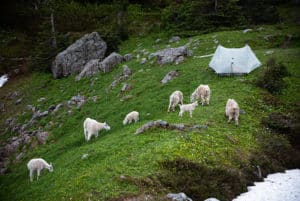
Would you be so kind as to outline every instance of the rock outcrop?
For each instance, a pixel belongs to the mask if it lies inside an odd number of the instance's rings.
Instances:
[[[83,69],[77,77],[76,75],[76,79],[77,81],[79,80],[83,77],[90,77],[102,71],[105,73],[110,72],[115,66],[123,61],[123,57],[120,54],[113,52],[101,62],[100,61],[99,59],[95,59],[90,61],[85,65]]]
[[[151,53],[148,57],[148,59],[152,59],[153,57],[157,57],[157,63],[161,65],[167,64],[168,63],[172,63],[177,61],[177,63],[179,63],[178,61],[183,59],[182,57],[190,56],[192,54],[191,51],[188,50],[187,46],[179,46],[181,47],[174,48],[170,48],[164,49],[154,53]]]
[[[89,61],[94,59],[98,59],[102,60],[104,57],[107,48],[107,44],[102,39],[97,32],[93,32],[84,36],[71,45],[65,50],[57,55],[52,65],[52,72],[55,79],[72,74],[76,74],[82,72],[83,68]]]
[[[120,54],[113,52],[100,63],[100,67],[99,68],[105,73],[109,72],[118,64],[122,62],[123,58]]]

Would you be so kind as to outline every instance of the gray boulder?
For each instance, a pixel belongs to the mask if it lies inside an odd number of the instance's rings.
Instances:
[[[93,32],[84,36],[71,45],[65,50],[57,55],[52,65],[52,72],[55,79],[72,74],[76,74],[81,72],[86,63],[93,59],[98,59],[102,60],[104,57],[107,48],[107,44],[102,39],[97,32]]]
[[[124,57],[120,55],[120,54],[113,52],[100,63],[99,68],[105,73],[109,72],[118,64],[122,62],[123,58]]]
[[[76,75],[76,81],[78,81],[83,77],[90,77],[96,74],[100,71],[99,66],[100,68],[100,64],[99,59],[95,59],[91,60],[85,65],[83,69],[77,77]]]
[[[181,47],[174,48],[170,48],[164,49],[154,53],[153,53],[148,56],[152,58],[156,56],[157,58],[157,63],[161,65],[165,65],[164,64],[176,62],[177,59],[182,56],[183,57],[189,56],[190,55],[190,51],[188,50],[186,46],[179,46]]]
[[[174,77],[180,76],[178,75],[180,74],[176,71],[171,71],[169,72],[165,75],[165,76],[160,82],[163,84],[165,84],[171,80],[175,78]]]

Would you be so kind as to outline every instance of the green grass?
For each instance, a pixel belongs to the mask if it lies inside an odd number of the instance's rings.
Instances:
[[[9,173],[0,177],[0,196],[2,200],[85,200],[89,197],[93,200],[104,200],[124,194],[133,193],[139,193],[139,188],[132,184],[120,182],[119,175],[128,175],[139,178],[144,178],[156,174],[160,168],[158,162],[180,158],[185,158],[213,168],[221,166],[239,168],[241,164],[236,158],[240,158],[246,166],[249,162],[247,157],[253,150],[260,150],[255,135],[262,132],[261,118],[276,110],[283,110],[299,100],[299,48],[291,44],[291,48],[283,49],[279,48],[286,33],[290,33],[299,37],[297,29],[280,29],[276,26],[263,26],[263,31],[257,31],[254,26],[254,31],[244,34],[241,30],[212,33],[193,37],[192,40],[198,40],[200,44],[199,48],[193,50],[196,56],[214,53],[216,45],[212,42],[214,34],[222,45],[229,47],[241,47],[248,43],[263,64],[270,56],[264,54],[268,50],[274,50],[273,56],[285,64],[292,75],[286,79],[288,87],[279,97],[283,104],[279,107],[275,107],[265,104],[262,100],[262,90],[250,83],[261,73],[264,66],[256,70],[247,76],[233,77],[218,77],[208,66],[210,58],[200,58],[189,57],[184,63],[177,65],[167,65],[163,67],[153,64],[140,65],[137,59],[124,63],[110,73],[106,74],[100,74],[90,79],[84,79],[78,82],[72,77],[55,80],[48,74],[36,73],[26,78],[10,83],[0,90],[1,96],[10,109],[1,119],[1,142],[15,133],[5,132],[4,122],[8,117],[16,115],[21,123],[30,118],[31,112],[25,109],[26,104],[32,104],[43,111],[53,104],[65,102],[78,93],[87,97],[97,96],[98,100],[94,103],[90,98],[80,109],[72,108],[72,115],[68,114],[69,109],[65,107],[54,115],[49,115],[43,119],[32,129],[36,129],[40,126],[51,133],[47,145],[40,145],[27,151],[25,156],[20,163],[10,165]],[[184,95],[184,103],[189,102],[189,96],[199,84],[209,84],[212,91],[211,102],[210,106],[198,107],[191,118],[186,114],[181,118],[178,117],[178,107],[176,112],[167,113],[168,99],[170,94],[175,90],[181,90]],[[147,122],[158,119],[162,119],[172,123],[203,124],[208,125],[208,129],[199,133],[193,132],[182,133],[174,131],[155,129],[140,135],[134,135],[135,130]],[[120,53],[124,54],[140,49],[146,49],[150,52],[167,47],[167,37],[162,37],[162,42],[158,45],[153,44],[158,35],[152,35],[144,38],[133,38],[123,43],[120,49]],[[132,85],[133,89],[125,94],[133,95],[132,99],[122,102],[118,96],[121,88],[121,83],[109,92],[105,94],[105,89],[122,70],[124,64],[128,65],[133,70],[133,74],[126,82]],[[41,157],[54,164],[54,173],[44,171],[39,181],[29,182],[28,172],[26,164],[28,160],[35,157]],[[82,125],[86,116],[101,121],[106,121],[112,128],[109,132],[102,131],[97,139],[93,138],[90,142],[85,142]],[[239,127],[228,123],[224,115],[225,105],[228,98],[235,98],[242,109],[247,113],[241,116]],[[134,109],[140,112],[140,122],[123,127],[122,121],[126,114]],[[14,106],[14,100],[4,99],[6,93],[16,90],[22,91],[23,105]],[[160,81],[168,71],[177,69],[181,75],[163,86]],[[275,41],[267,42],[263,39],[266,34],[278,34]],[[179,44],[171,44],[177,46],[187,43],[189,39],[182,39]],[[87,159],[82,160],[81,156],[86,153],[90,154]],[[36,101],[41,97],[45,97],[48,101],[40,102]],[[236,139],[236,144],[229,140],[228,135]],[[49,121],[53,121],[53,126],[48,125]]]

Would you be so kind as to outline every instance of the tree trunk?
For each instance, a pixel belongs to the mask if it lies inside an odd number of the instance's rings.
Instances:
[[[217,0],[215,0],[215,12],[217,12]]]
[[[52,38],[52,42],[51,40],[52,44],[51,45],[53,46],[51,47],[56,49],[57,48],[57,44],[55,32],[54,16],[53,12],[51,12],[51,13],[51,24]]]
[[[116,12],[116,29],[117,35],[121,38],[119,39],[123,40],[128,38],[127,27],[127,14],[128,0],[115,0]]]

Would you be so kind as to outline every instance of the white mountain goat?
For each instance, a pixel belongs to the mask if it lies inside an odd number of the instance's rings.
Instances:
[[[133,112],[128,113],[123,121],[123,125],[129,124],[133,122],[133,121],[136,122],[139,120],[139,113],[136,111],[131,111]]]
[[[30,175],[30,179],[31,183],[33,181],[34,171],[37,171],[37,179],[39,179],[40,174],[43,169],[47,169],[51,172],[53,172],[53,168],[52,163],[48,164],[44,159],[40,158],[35,158],[37,159],[31,159],[28,163],[27,165],[28,169],[30,172],[29,177]]]
[[[183,93],[180,91],[175,91],[170,95],[169,100],[169,101],[168,111],[169,113],[171,108],[174,112],[175,111],[175,107],[180,103],[181,104],[183,104]]]
[[[197,100],[201,99],[201,102],[202,106],[206,103],[208,106],[209,104],[210,99],[211,91],[208,85],[201,85],[203,84],[199,85],[195,91],[191,94],[190,101],[191,103]]]
[[[237,125],[239,124],[238,120],[239,116],[239,110],[240,110],[237,102],[233,99],[228,99],[225,110],[225,114],[228,118],[228,123],[234,118],[236,126]]]
[[[86,118],[83,125],[84,129],[84,133],[86,141],[89,141],[92,136],[95,135],[97,138],[98,136],[98,132],[104,129],[108,131],[109,129],[110,131],[110,127],[106,122],[102,123],[98,122],[95,120],[90,118]]]
[[[179,104],[180,110],[179,115],[181,118],[184,112],[188,112],[190,113],[190,117],[192,117],[192,114],[195,109],[198,105],[198,102],[196,101],[190,104],[182,104],[184,105]]]

